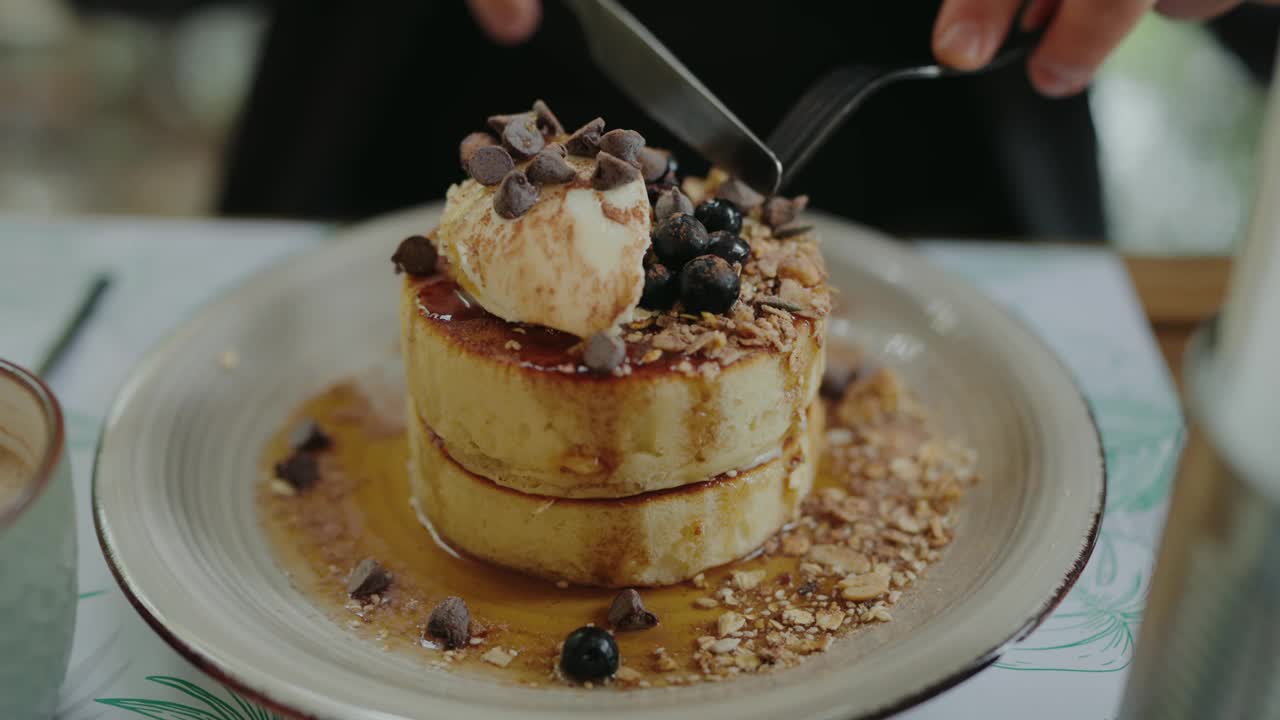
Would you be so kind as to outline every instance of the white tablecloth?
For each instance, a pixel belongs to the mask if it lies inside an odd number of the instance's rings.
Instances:
[[[110,271],[114,281],[91,321],[49,380],[65,408],[77,491],[81,598],[72,660],[58,717],[253,720],[268,717],[182,660],[135,615],[105,567],[88,512],[90,474],[100,425],[112,396],[142,354],[204,302],[273,260],[325,241],[334,231],[329,226],[296,223],[101,219],[54,221],[0,217],[0,356],[31,366],[46,352],[96,272]],[[1104,525],[1093,559],[1063,605],[1026,641],[1008,649],[996,665],[902,716],[916,720],[966,717],[1086,720],[1114,718],[1132,652],[1183,428],[1172,385],[1118,258],[1104,250],[963,243],[924,243],[923,248],[936,262],[977,284],[1024,319],[1062,355],[1082,385],[1100,423],[1111,477]]]

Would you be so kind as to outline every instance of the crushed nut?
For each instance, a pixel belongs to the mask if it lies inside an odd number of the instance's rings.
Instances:
[[[614,675],[615,679],[625,684],[637,684],[643,679],[643,675],[632,667],[626,666],[621,666]]]
[[[746,623],[746,619],[741,615],[735,612],[732,611],[722,614],[718,619],[717,627],[719,636],[724,637],[742,629]]]
[[[867,572],[871,566],[869,557],[846,546],[828,544],[813,546],[806,557],[810,561],[829,568],[834,572],[840,574]]]
[[[805,626],[812,625],[815,620],[814,615],[808,611],[792,608],[785,610],[782,614],[782,620],[784,623],[796,626]]]
[[[889,591],[889,573],[878,570],[860,574],[848,575],[837,584],[842,596],[845,600],[857,601],[873,599]]]
[[[844,621],[845,615],[843,612],[832,610],[819,611],[816,615],[816,623],[819,628],[830,631],[838,630]]]
[[[709,648],[714,654],[726,654],[732,652],[737,649],[741,642],[740,638],[723,638],[713,642]]]
[[[784,537],[781,542],[781,551],[784,555],[793,556],[801,556],[808,552],[811,545],[811,541],[807,535],[793,534]]]
[[[731,581],[734,586],[741,590],[751,590],[757,586],[762,582],[768,573],[764,570],[757,570],[753,571],[731,571]]]
[[[892,515],[892,523],[901,531],[912,534],[919,534],[925,527],[905,508],[900,508]]]
[[[481,656],[482,660],[496,666],[505,668],[513,661],[514,655],[502,648],[494,646]]]

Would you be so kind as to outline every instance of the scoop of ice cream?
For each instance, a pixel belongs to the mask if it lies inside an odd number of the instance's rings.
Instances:
[[[496,186],[486,186],[470,179],[450,187],[437,237],[440,252],[447,257],[456,281],[489,312],[508,321],[538,324],[584,337],[628,321],[640,300],[644,282],[643,257],[649,244],[650,207],[644,182],[640,177],[604,191],[592,188],[591,177],[596,165],[595,158],[567,157],[576,177],[564,183],[540,185],[536,203],[519,217],[505,219],[493,209]]]

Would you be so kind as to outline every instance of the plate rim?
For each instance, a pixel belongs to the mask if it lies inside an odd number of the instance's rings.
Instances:
[[[190,664],[228,688],[277,713],[306,720],[321,720],[321,716],[278,700],[201,651],[177,630],[171,629],[124,569],[100,495],[101,463],[109,433],[139,387],[146,382],[160,360],[186,336],[195,331],[214,312],[248,286],[305,255],[317,253],[352,240],[348,237],[382,225],[390,226],[418,216],[441,203],[434,201],[335,228],[327,241],[289,253],[224,288],[177,324],[143,354],[111,399],[101,427],[91,469],[90,503],[95,533],[107,567],[133,609],[159,637]],[[1016,330],[1052,362],[1071,389],[1089,421],[1097,454],[1098,489],[1090,505],[1089,526],[1073,561],[1052,593],[1039,603],[1035,611],[1003,639],[967,663],[909,693],[858,716],[853,720],[880,720],[915,706],[954,688],[994,664],[1009,646],[1026,638],[1052,614],[1074,587],[1094,552],[1104,518],[1110,473],[1096,413],[1077,377],[1059,354],[1022,318],[967,281],[939,267],[907,242],[850,219],[813,209],[809,213],[827,222],[844,225],[862,234],[861,240],[875,245],[896,261],[906,260],[963,295],[976,300]],[[906,291],[896,280],[889,283]]]

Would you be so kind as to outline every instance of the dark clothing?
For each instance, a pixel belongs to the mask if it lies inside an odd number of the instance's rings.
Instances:
[[[612,127],[636,128],[655,146],[675,148],[684,167],[696,171],[706,168],[608,83],[587,57],[577,21],[558,2],[546,2],[542,27],[528,44],[500,49],[483,36],[461,2],[385,1],[286,2],[279,4],[227,170],[223,211],[230,214],[357,218],[440,197],[449,183],[460,179],[456,143],[490,114],[519,111],[541,96],[571,129],[599,114]],[[1094,139],[1086,97],[1052,101],[1034,94],[1020,66],[981,77],[905,84],[885,90],[860,110],[791,187],[812,197],[814,205],[899,233],[950,233],[1101,238],[1104,234]],[[796,1],[785,3],[630,3],[637,16],[758,134],[765,137],[807,85],[832,66],[854,59],[912,56],[926,59],[936,2],[880,3],[853,13],[838,3]]]
[[[534,97],[544,97],[570,127],[600,114],[616,126],[637,128],[655,145],[676,149],[686,170],[698,171],[705,167],[609,85],[587,58],[576,22],[556,0],[545,0],[543,26],[531,42],[517,48],[498,48],[487,40],[458,0],[255,0],[273,12],[259,71],[228,158],[221,210],[229,214],[354,219],[440,197],[449,183],[460,178],[455,144],[466,133],[482,127],[486,115],[527,108]],[[1033,93],[1020,66],[978,77],[902,85],[885,90],[860,110],[791,187],[812,196],[816,205],[895,232],[1099,239],[1104,233],[1094,133],[1086,97],[1050,101]],[[707,2],[628,2],[628,6],[758,134],[764,137],[811,81],[839,62],[910,55],[925,59],[938,1],[918,0],[878,3],[835,3],[812,0]],[[1270,81],[1280,15],[1277,9],[1245,4],[1209,24],[1217,37],[1263,82]],[[83,10],[126,10],[161,19],[220,0],[71,0]]]

